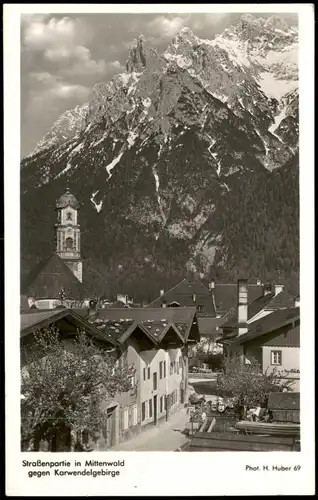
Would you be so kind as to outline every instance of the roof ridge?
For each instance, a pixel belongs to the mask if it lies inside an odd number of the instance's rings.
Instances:
[[[184,279],[165,292],[162,296],[161,295],[151,302],[147,307],[149,307],[161,297],[162,297],[163,297],[174,289],[181,284],[186,281],[188,280],[185,277]]]

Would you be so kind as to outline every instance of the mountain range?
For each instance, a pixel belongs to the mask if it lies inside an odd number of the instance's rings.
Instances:
[[[212,275],[222,280],[233,279],[242,274],[248,278],[274,279],[281,275],[293,288],[298,280],[299,259],[298,64],[298,31],[276,16],[265,19],[244,14],[239,22],[211,40],[200,39],[188,28],[183,28],[161,55],[140,35],[128,54],[125,72],[115,75],[111,81],[95,84],[89,102],[65,112],[39,142],[34,151],[21,161],[21,238],[22,268],[25,273],[41,258],[52,252],[54,245],[55,201],[65,189],[66,182],[81,203],[80,218],[86,287],[100,295],[122,290],[142,298],[155,298],[161,284],[173,283],[187,272],[197,273],[206,278]]]

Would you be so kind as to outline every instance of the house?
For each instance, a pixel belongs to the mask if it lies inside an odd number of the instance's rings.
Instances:
[[[85,297],[85,293],[83,285],[72,272],[61,258],[56,254],[53,255],[41,261],[31,272],[27,277],[22,286],[23,295],[26,296],[30,307],[33,305],[39,309],[53,309],[61,304],[67,307],[79,307]]]
[[[161,419],[169,419],[172,413],[187,401],[188,383],[188,350],[190,345],[199,341],[199,334],[195,308],[146,308],[96,309],[93,304],[88,314],[88,321],[103,331],[109,333],[120,346],[122,355],[118,362],[132,364],[136,367],[135,382],[135,396],[133,401],[117,401],[117,417],[116,442],[122,441],[138,433],[150,425],[156,425]]]
[[[110,336],[102,332],[73,310],[62,307],[53,310],[42,311],[35,309],[30,309],[21,313],[20,320],[20,338],[21,370],[27,370],[28,364],[33,361],[31,349],[34,342],[34,333],[42,330],[48,327],[55,327],[59,332],[61,341],[66,349],[72,349],[72,341],[80,330],[84,330],[89,337],[94,339],[95,343],[107,351],[112,351],[116,356],[116,344]],[[48,446],[51,451],[64,449],[66,451],[70,451],[72,444],[72,431],[68,428],[65,433],[57,433],[50,443],[42,440],[40,435],[32,444],[34,451],[39,451]],[[23,450],[29,443],[22,443]]]
[[[208,316],[215,317],[215,311],[212,299],[211,293],[207,287],[199,280],[193,280],[185,279],[167,291],[161,290],[159,297],[147,306],[151,308],[187,307],[195,307],[197,311],[197,316]]]
[[[37,264],[27,277],[22,284],[22,292],[28,299],[30,307],[34,306],[41,309],[53,309],[59,305],[63,305],[67,307],[80,307],[84,298],[84,288],[82,284],[83,276],[83,261],[81,257],[80,228],[78,221],[79,204],[77,200],[70,190],[66,188],[66,192],[56,201],[57,221],[55,227],[56,239],[56,245],[53,254]]]
[[[237,305],[237,283],[218,283],[214,280],[211,280],[209,284],[209,289],[211,293],[214,307],[215,311],[217,317],[223,317],[227,315],[231,309]],[[250,302],[253,302],[264,294],[264,286],[260,280],[256,280],[256,283],[248,283],[248,294]]]
[[[95,449],[107,449],[139,433],[148,426],[156,425],[160,420],[169,418],[187,400],[188,380],[188,346],[199,341],[199,335],[195,308],[181,308],[155,309],[145,308],[97,309],[95,300],[90,302],[90,309],[77,310],[64,308],[48,311],[35,311],[21,315],[21,341],[36,330],[52,324],[59,328],[64,336],[74,333],[79,325],[110,349],[115,349],[117,357],[117,367],[134,366],[135,370],[131,390],[126,393],[117,394],[112,401],[105,402],[105,414],[107,418],[107,428],[106,439],[101,435],[99,441],[94,445]]]
[[[167,291],[161,290],[158,298],[149,305],[149,307],[197,307],[197,317],[226,317],[230,310],[236,306],[237,290],[237,285],[234,283],[218,283],[214,280],[210,281],[206,287],[198,278],[193,280],[185,279]],[[263,295],[264,291],[264,287],[259,279],[257,282],[248,284],[248,290],[250,301],[254,301]]]
[[[282,375],[284,381],[289,381],[293,383],[292,390],[299,392],[300,366],[300,311],[299,307],[294,307],[279,309],[251,323],[247,323],[248,317],[248,310],[247,287],[246,280],[239,280],[238,287],[238,305],[237,310],[238,316],[236,325],[232,324],[230,328],[223,323],[222,327],[224,334],[218,341],[223,345],[225,355],[238,354],[244,363],[250,363],[252,359],[257,360],[262,371],[273,372],[274,370]]]
[[[248,287],[248,308],[247,325],[259,319],[268,315],[277,310],[289,308],[297,305],[297,301],[292,295],[285,291],[283,285],[268,285],[263,287],[263,294],[254,300],[253,296],[250,298],[250,288]],[[238,306],[237,304],[234,305],[227,315],[223,324],[223,329],[228,331],[237,324]]]

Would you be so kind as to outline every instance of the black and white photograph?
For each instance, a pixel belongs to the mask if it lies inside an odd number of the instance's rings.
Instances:
[[[86,457],[88,467],[105,464],[111,455],[120,463],[128,452],[294,452],[288,464],[298,467],[302,452],[304,368],[300,358],[303,337],[314,333],[302,329],[304,296],[301,283],[300,176],[300,39],[298,6],[278,12],[260,4],[244,11],[190,12],[151,12],[101,12],[57,10],[20,13],[20,144],[18,172],[20,253],[19,258],[19,368],[20,446],[21,458],[55,460],[53,452],[65,459]],[[243,472],[261,470],[249,459]],[[288,463],[276,458],[277,475]],[[207,461],[216,457],[206,453]],[[308,175],[312,166],[309,156]]]

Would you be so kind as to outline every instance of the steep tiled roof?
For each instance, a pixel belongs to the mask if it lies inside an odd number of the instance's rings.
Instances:
[[[249,296],[248,311],[248,320],[252,319],[255,316],[262,310],[268,311],[272,311],[278,309],[290,308],[290,307],[294,306],[294,299],[288,292],[283,291],[278,294],[271,293],[261,296],[255,300],[251,302]],[[234,307],[228,316],[224,326],[237,326],[237,307]]]
[[[82,284],[75,276],[63,261],[57,254],[54,254],[40,262],[31,272],[23,285],[23,294],[29,296],[34,296],[39,299],[43,299],[48,298],[52,299],[56,298],[60,298],[61,289],[64,288],[66,294],[66,298],[77,299],[81,299],[83,296],[84,288]]]
[[[226,284],[216,283],[213,291],[215,299],[215,309],[217,314],[223,314],[228,311],[234,306],[235,307],[237,303],[237,284]],[[253,302],[261,296],[263,295],[263,286],[255,284],[248,284],[248,290],[249,302]]]
[[[279,329],[286,325],[295,323],[300,317],[300,311],[298,306],[293,308],[285,309],[281,309],[274,312],[265,316],[254,322],[248,325],[248,332],[242,335],[238,336],[236,332],[232,332],[232,333],[223,337],[222,341],[233,343],[243,343],[250,340],[257,338],[267,333],[274,332]],[[296,332],[293,333],[296,335]]]
[[[259,297],[251,303],[249,299],[248,308],[248,319],[252,318],[259,312],[267,306],[274,297],[274,293],[270,293]],[[228,327],[237,325],[238,317],[238,309],[236,304],[231,310],[227,317],[225,323],[224,321],[224,326]]]
[[[179,307],[177,308],[161,308],[105,309],[98,309],[95,315],[90,316],[89,321],[98,326],[104,331],[106,331],[119,341],[124,339],[138,327],[142,329],[147,336],[155,342],[161,342],[171,328],[175,330],[177,335],[183,340],[187,339],[191,327],[196,321],[195,316],[196,312],[195,308]]]
[[[205,285],[198,280],[192,281],[185,279],[169,290],[163,295],[159,297],[148,306],[151,308],[157,308],[161,307],[164,301],[168,305],[175,302],[179,304],[182,307],[190,307],[203,306],[204,310],[204,314],[208,314],[215,317],[215,312],[211,293]],[[195,294],[195,302],[193,299],[193,294]]]
[[[274,392],[269,395],[268,406],[268,410],[300,410],[300,393],[294,392]]]
[[[219,318],[202,317],[198,317],[198,324],[200,335],[201,336],[209,336],[210,338],[214,338],[219,336],[221,335],[221,331],[219,328],[222,324],[225,321],[223,317]]]
[[[20,336],[24,337],[33,332],[51,325],[63,319],[66,319],[77,326],[85,329],[86,332],[101,341],[115,345],[113,337],[98,329],[72,310],[72,309],[63,308],[59,309],[28,313],[23,313],[20,317]]]
[[[293,307],[295,303],[295,298],[290,294],[284,290],[272,298],[272,299],[267,305],[264,310],[269,310]]]

